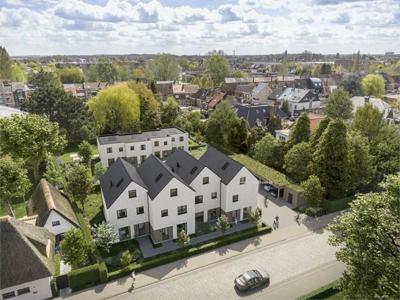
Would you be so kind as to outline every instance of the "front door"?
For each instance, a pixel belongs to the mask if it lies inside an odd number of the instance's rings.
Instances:
[[[187,223],[181,223],[183,224],[178,224],[177,227],[177,232],[179,235],[179,232],[183,230],[187,233]]]
[[[125,239],[130,239],[131,237],[131,235],[130,226],[126,226],[126,227],[119,228],[119,235],[120,241],[127,240]]]

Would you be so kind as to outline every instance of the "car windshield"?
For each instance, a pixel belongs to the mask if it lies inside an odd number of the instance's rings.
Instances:
[[[250,271],[249,271],[243,274],[241,277],[244,277],[244,279],[246,282],[256,277],[258,277],[257,273],[256,272],[258,271],[252,270]]]

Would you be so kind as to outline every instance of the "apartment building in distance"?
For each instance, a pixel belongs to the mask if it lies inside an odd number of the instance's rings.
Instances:
[[[166,159],[174,149],[181,149],[188,152],[189,146],[189,137],[188,133],[176,127],[170,127],[149,131],[144,131],[139,133],[116,135],[110,135],[98,136],[97,141],[100,160],[104,166],[108,167],[114,163],[117,158],[123,158],[135,166],[139,166],[148,157],[152,154],[162,160]]]
[[[230,222],[241,221],[249,218],[251,211],[255,210],[257,206],[258,179],[241,164],[210,146],[205,154],[198,160],[182,149],[175,149],[164,163],[152,153],[139,167],[135,167],[124,159],[118,158],[100,179],[100,183],[106,221],[114,226],[115,231],[119,235],[120,241],[149,235],[155,244],[167,240],[176,239],[180,230],[185,230],[189,235],[196,232],[196,223],[214,222],[221,214],[225,214]]]

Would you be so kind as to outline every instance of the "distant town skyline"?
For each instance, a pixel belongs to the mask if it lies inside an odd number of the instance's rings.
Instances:
[[[237,55],[272,54],[281,53],[286,50],[290,53],[299,53],[305,50],[325,54],[350,54],[359,50],[363,53],[382,54],[388,51],[400,52],[400,1],[396,0],[241,0],[234,1],[218,0],[157,0],[148,1],[122,0],[0,0],[0,44],[6,48],[11,56],[34,55],[58,55],[131,54],[152,54],[165,52],[180,55],[203,55],[214,49],[220,49],[232,56],[234,49]]]

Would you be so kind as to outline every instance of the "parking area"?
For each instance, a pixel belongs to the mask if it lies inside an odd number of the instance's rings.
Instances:
[[[277,200],[272,197],[268,192],[264,190],[263,186],[260,185],[258,197],[257,202],[258,200],[258,207],[262,209],[262,221],[268,225],[273,226],[273,222],[276,216],[280,217],[279,218],[279,228],[283,228],[289,226],[297,224],[296,219],[297,212],[293,210],[291,205],[287,202],[283,200]],[[265,197],[267,197],[267,206],[266,208],[265,201]]]

